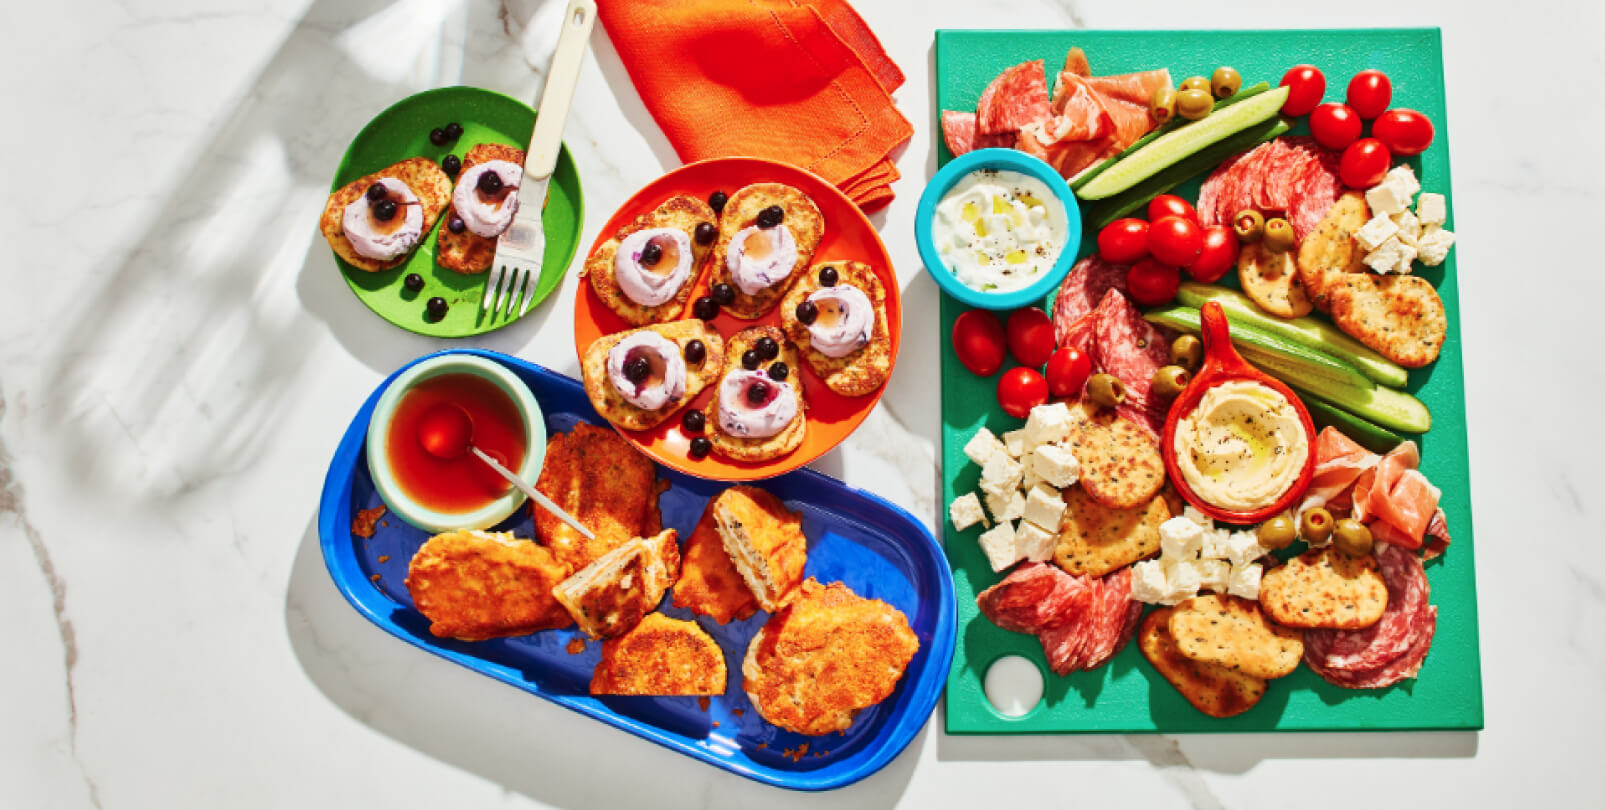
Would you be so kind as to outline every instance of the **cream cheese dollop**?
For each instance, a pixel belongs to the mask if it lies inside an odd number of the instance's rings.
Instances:
[[[650,411],[658,410],[683,398],[686,389],[687,369],[678,344],[651,330],[647,330],[625,337],[609,350],[606,365],[609,380],[625,401],[638,408]],[[626,364],[635,359],[645,359],[649,369],[647,376],[638,383],[630,380],[625,371]]]
[[[342,216],[342,230],[355,252],[364,257],[385,263],[406,254],[415,247],[422,237],[424,217],[419,199],[406,184],[396,178],[382,177],[374,182],[384,187],[387,198],[397,203],[397,215],[388,221],[380,221],[373,215],[372,204],[364,195],[347,205]]]
[[[744,438],[769,438],[781,432],[796,416],[799,402],[790,383],[774,381],[761,371],[736,370],[726,375],[721,382],[718,399],[719,428],[728,435]],[[755,405],[749,398],[749,391],[758,383],[765,385],[769,394]]]
[[[637,304],[646,307],[659,306],[673,299],[690,275],[693,253],[689,237],[678,228],[653,228],[636,231],[620,242],[614,261],[615,278],[625,296]],[[649,266],[642,262],[642,256],[649,244],[656,245],[662,255],[655,264]]]
[[[808,325],[811,346],[830,358],[841,358],[861,349],[869,343],[873,321],[874,309],[867,295],[853,285],[839,284],[833,287],[824,287],[810,294],[806,300],[815,305],[817,312],[815,320]]]
[[[754,295],[784,280],[789,276],[797,261],[797,245],[791,232],[783,223],[772,228],[748,227],[738,232],[732,239],[727,249],[726,265],[736,286],[746,295]]]
[[[496,238],[509,227],[519,207],[518,188],[522,178],[522,167],[509,161],[490,160],[463,171],[453,195],[453,207],[469,231],[486,238]],[[500,179],[504,190],[494,195],[486,195],[478,189],[480,176],[493,171]]]

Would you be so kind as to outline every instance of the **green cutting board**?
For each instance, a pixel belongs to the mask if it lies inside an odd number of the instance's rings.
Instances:
[[[1036,638],[999,629],[978,612],[974,595],[997,581],[977,543],[980,527],[958,533],[945,521],[945,506],[957,495],[978,489],[979,470],[961,453],[965,441],[983,424],[998,434],[1021,425],[996,406],[996,378],[978,378],[959,364],[948,339],[954,320],[967,307],[944,295],[941,303],[944,541],[957,586],[959,640],[946,692],[946,726],[948,733],[1159,732],[1481,729],[1483,720],[1456,267],[1457,246],[1444,266],[1417,271],[1437,286],[1448,311],[1449,334],[1437,363],[1411,373],[1410,388],[1432,410],[1433,429],[1420,438],[1423,472],[1440,488],[1453,542],[1447,554],[1426,565],[1438,618],[1435,640],[1418,678],[1381,690],[1356,691],[1332,687],[1305,668],[1272,683],[1258,706],[1235,718],[1213,719],[1195,710],[1129,645],[1105,667],[1064,677],[1050,673]],[[1427,113],[1438,129],[1434,143],[1414,164],[1425,190],[1448,194],[1452,228],[1454,200],[1450,192],[1449,143],[1439,30],[1246,31],[940,31],[936,32],[937,119],[932,128],[942,163],[952,158],[940,141],[940,110],[973,110],[980,93],[1001,70],[1026,60],[1045,59],[1051,79],[1072,45],[1084,48],[1096,76],[1167,67],[1176,81],[1230,64],[1241,72],[1245,85],[1264,80],[1275,84],[1293,64],[1312,63],[1327,75],[1326,101],[1342,101],[1349,78],[1363,68],[1381,69],[1393,80],[1394,105]],[[1025,716],[1009,719],[993,709],[982,689],[989,664],[1008,654],[1023,655],[1036,664],[1046,679],[1043,700]],[[1175,192],[1195,201],[1201,176]],[[1081,255],[1091,252],[1096,234],[1086,233]]]

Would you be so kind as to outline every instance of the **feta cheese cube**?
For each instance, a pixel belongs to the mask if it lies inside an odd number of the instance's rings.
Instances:
[[[1190,504],[1184,506],[1182,516],[1194,522],[1207,531],[1214,529],[1213,519],[1195,507]]]
[[[1384,183],[1372,188],[1365,192],[1365,199],[1373,214],[1386,217],[1404,210],[1409,207],[1411,200],[1409,196],[1401,194],[1395,186],[1388,185],[1385,180]]]
[[[1042,477],[1036,472],[1034,462],[1034,450],[1028,450],[1021,456],[1020,460],[1023,470],[1023,475],[1021,484],[1021,488],[1028,490],[1042,481]]]
[[[1229,553],[1228,543],[1231,531],[1221,528],[1205,532],[1200,551],[1200,558],[1206,560],[1222,560],[1227,558]]]
[[[1227,590],[1229,594],[1247,599],[1258,600],[1262,574],[1262,566],[1256,562],[1244,565],[1233,565],[1230,571],[1229,581]]]
[[[1425,192],[1420,194],[1417,201],[1415,214],[1423,226],[1437,225],[1441,226],[1446,223],[1447,213],[1445,196],[1439,193]]]
[[[1395,267],[1395,273],[1402,275],[1411,273],[1413,269],[1413,263],[1418,253],[1417,248],[1409,244],[1400,243],[1398,262]]]
[[[1057,544],[1057,533],[1048,531],[1029,522],[1021,522],[1015,532],[1016,553],[1022,558],[1032,561],[1046,561],[1053,559]]]
[[[1200,589],[1207,589],[1219,593],[1228,592],[1231,567],[1227,561],[1215,559],[1198,562],[1195,567],[1200,573]]]
[[[1053,486],[1061,489],[1075,484],[1079,478],[1079,464],[1071,452],[1058,445],[1041,445],[1033,453],[1033,467],[1042,480]]]
[[[1071,415],[1067,405],[1061,401],[1049,404],[1039,405],[1031,410],[1024,428],[1027,445],[1032,446],[1058,443],[1068,438],[1071,427]]]
[[[1004,495],[1017,489],[1024,468],[1009,456],[999,442],[995,451],[984,463],[981,478],[981,488],[989,494]]]
[[[1168,561],[1187,561],[1196,560],[1201,549],[1204,533],[1203,529],[1192,521],[1184,517],[1174,517],[1163,522],[1159,528],[1161,547],[1161,556]]]
[[[1407,164],[1401,164],[1388,171],[1385,176],[1382,184],[1390,186],[1407,201],[1411,200],[1421,189],[1420,184],[1411,167]]]
[[[1001,438],[1007,453],[1012,457],[1018,459],[1026,452],[1025,447],[1025,432],[1022,428],[1017,430],[1009,431],[1004,433]]]
[[[1005,450],[1004,446],[990,430],[983,426],[974,434],[964,447],[963,452],[975,464],[983,467],[996,451]]]
[[[1363,262],[1376,272],[1384,274],[1394,272],[1397,267],[1402,245],[1396,236],[1389,238],[1365,256]]]
[[[1025,499],[1018,490],[1014,489],[1002,494],[987,493],[986,498],[986,505],[994,521],[1001,522],[1016,520],[1024,515]]]
[[[1014,525],[1009,522],[1002,522],[980,535],[978,542],[986,555],[994,572],[1001,572],[1021,559],[1016,549]]]
[[[1244,565],[1253,562],[1267,553],[1266,549],[1259,544],[1255,533],[1247,531],[1240,531],[1232,533],[1227,543],[1228,549],[1227,557],[1234,567]]]
[[[1066,504],[1058,490],[1045,484],[1038,483],[1032,487],[1026,499],[1023,516],[1026,521],[1053,532],[1057,533]]]
[[[1131,585],[1131,600],[1149,603],[1161,603],[1165,598],[1167,589],[1165,572],[1162,563],[1157,560],[1146,560],[1135,564],[1132,568]]]
[[[1446,260],[1449,251],[1455,240],[1454,232],[1437,227],[1433,227],[1426,230],[1420,239],[1418,245],[1420,261],[1427,266],[1438,266]]]
[[[956,530],[963,531],[978,523],[985,527],[990,525],[986,518],[976,493],[970,492],[955,499],[950,505],[949,510],[950,518]]]
[[[1388,239],[1398,234],[1399,228],[1389,216],[1380,214],[1374,216],[1363,226],[1354,233],[1354,240],[1367,251],[1375,250]]]
[[[1195,561],[1165,562],[1166,583],[1165,604],[1175,604],[1197,595],[1202,579]]]
[[[1416,246],[1421,233],[1421,224],[1416,215],[1409,210],[1405,210],[1393,216],[1392,221],[1397,227],[1397,235],[1402,243],[1413,248]]]

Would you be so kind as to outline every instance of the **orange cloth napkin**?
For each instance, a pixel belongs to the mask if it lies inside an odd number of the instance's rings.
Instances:
[[[599,16],[645,104],[684,162],[723,156],[755,156],[799,165],[834,183],[866,212],[886,205],[894,197],[888,185],[900,176],[887,155],[910,139],[913,128],[889,96],[905,78],[857,13],[843,0],[599,0]]]

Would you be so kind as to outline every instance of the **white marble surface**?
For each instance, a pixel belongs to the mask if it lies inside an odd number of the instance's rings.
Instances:
[[[315,545],[316,498],[331,449],[353,410],[385,372],[442,344],[405,334],[372,317],[345,288],[313,223],[346,140],[378,109],[420,88],[463,82],[534,98],[558,1],[306,0],[124,0],[98,3],[8,3],[3,38],[5,293],[0,299],[0,731],[0,806],[22,808],[536,807],[989,806],[1279,807],[1380,805],[1597,806],[1596,732],[1605,721],[1605,575],[1599,564],[1602,431],[1594,398],[1605,396],[1594,305],[1605,296],[1598,258],[1601,7],[1577,2],[1405,4],[1360,0],[1311,8],[1205,3],[861,1],[860,8],[910,77],[897,99],[921,132],[900,159],[899,200],[877,220],[900,264],[908,339],[889,393],[864,430],[816,466],[876,490],[935,524],[935,287],[921,275],[910,237],[913,202],[934,164],[930,109],[933,28],[1443,25],[1451,112],[1479,572],[1487,730],[1481,734],[956,738],[941,734],[939,715],[901,758],[867,781],[827,796],[791,795],[723,774],[417,651],[365,623],[333,590]],[[676,163],[598,28],[566,135],[584,177],[589,216],[584,243],[625,195]],[[572,373],[572,278],[536,315],[481,342]]]

